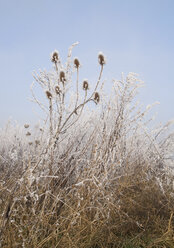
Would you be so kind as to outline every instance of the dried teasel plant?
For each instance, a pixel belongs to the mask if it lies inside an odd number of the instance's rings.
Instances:
[[[98,61],[101,66],[104,66],[102,65],[106,64],[106,58],[102,52],[99,52],[98,57]]]
[[[46,92],[45,92],[48,99],[51,99],[52,97],[52,93],[51,92],[47,90]]]
[[[39,140],[35,140],[35,142],[36,146],[40,145],[40,141]]]
[[[78,58],[76,58],[78,57],[74,58],[74,65],[77,70],[80,66],[80,63]]]
[[[69,50],[67,64],[63,66],[59,58],[59,54],[56,50],[52,53],[51,58],[52,62],[56,63],[57,67],[55,67],[55,75],[53,72],[49,74],[45,71],[41,72],[40,76],[36,74],[35,79],[45,90],[46,95],[49,100],[48,107],[41,103],[35,96],[33,92],[32,92],[35,101],[44,111],[49,113],[49,116],[46,118],[49,120],[50,132],[50,146],[53,142],[55,147],[59,139],[59,136],[78,121],[83,112],[85,105],[92,101],[99,102],[100,98],[98,93],[96,93],[101,80],[103,70],[103,66],[105,62],[105,58],[103,54],[100,53],[98,57],[100,65],[102,65],[100,73],[94,89],[91,95],[87,97],[87,92],[89,88],[88,80],[84,79],[82,87],[86,92],[83,99],[80,98],[79,83],[79,72],[80,64],[79,60],[76,56],[72,62],[71,58],[72,54],[72,49],[76,44],[76,43],[71,46]],[[72,63],[76,69],[76,83],[75,102],[70,104],[71,108],[71,112],[66,110],[68,103],[67,93],[69,88],[72,81]],[[60,95],[57,99],[56,95]],[[77,115],[76,119],[74,114]],[[55,94],[51,93],[55,91]],[[62,84],[61,86],[60,81]],[[67,116],[66,111],[68,114]]]
[[[64,83],[66,80],[65,71],[63,70],[61,70],[59,74],[60,83],[61,81],[64,85]]]
[[[26,134],[26,136],[31,136],[31,133],[28,131]]]
[[[51,55],[51,60],[53,63],[57,63],[59,59],[59,54],[57,50],[55,50]]]
[[[24,128],[26,129],[29,128],[29,124],[24,124]]]
[[[60,87],[57,85],[55,87],[55,91],[57,95],[60,95],[61,91]]]
[[[100,99],[100,96],[98,92],[95,92],[94,95],[94,101],[97,103],[99,103]]]
[[[83,88],[86,92],[89,88],[89,84],[87,79],[84,79],[83,84]]]
[[[21,132],[7,129],[2,133],[0,128],[0,161],[1,165],[0,182],[0,228],[1,237],[0,246],[7,247],[17,246],[22,247],[113,247],[128,247],[124,242],[136,240],[131,247],[148,247],[144,238],[140,245],[141,237],[146,232],[148,238],[152,234],[149,246],[155,248],[164,246],[173,247],[173,217],[174,207],[173,176],[169,178],[164,166],[169,162],[170,153],[173,155],[174,134],[169,135],[164,139],[164,131],[168,125],[152,130],[146,129],[144,117],[149,109],[149,105],[145,111],[141,111],[134,98],[141,84],[137,75],[130,73],[126,79],[123,77],[119,80],[113,82],[113,90],[109,99],[100,90],[100,85],[103,67],[103,58],[100,57],[99,77],[96,83],[90,83],[91,92],[87,90],[89,86],[87,79],[83,81],[77,98],[78,89],[75,84],[78,70],[74,70],[74,63],[72,59],[72,46],[68,54],[67,64],[63,65],[60,61],[49,71],[41,71],[35,75],[35,80],[41,87],[44,93],[43,102],[35,96],[34,100],[43,111],[44,115],[42,123],[32,132],[32,139],[24,137],[27,131],[22,127]],[[60,70],[64,70],[66,77],[66,83],[62,84],[59,77]],[[53,96],[45,98],[45,91],[49,91]],[[61,89],[61,95],[56,94],[56,85],[59,93]],[[44,131],[40,133],[39,129],[40,125]],[[3,133],[8,133],[8,139]],[[92,104],[100,102],[98,106]],[[159,138],[161,132],[163,137]]]

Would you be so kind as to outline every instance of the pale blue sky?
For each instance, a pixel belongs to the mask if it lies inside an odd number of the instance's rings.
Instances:
[[[107,62],[104,77],[111,81],[114,76],[118,79],[122,73],[135,72],[145,81],[146,86],[142,91],[140,100],[146,105],[155,101],[160,101],[160,107],[157,107],[159,121],[166,121],[174,118],[174,16],[174,0],[95,0],[91,1],[75,0],[46,0],[0,0],[0,110],[0,125],[2,125],[11,117],[22,124],[37,119],[33,110],[33,106],[27,98],[31,96],[30,91],[30,86],[33,80],[31,71],[45,68],[50,69],[51,65],[49,58],[51,52],[55,49],[59,50],[62,58],[65,59],[68,48],[73,42],[79,41],[80,43],[74,50],[73,55],[79,57],[83,65],[81,75],[93,79],[96,77],[98,68],[97,61],[97,53],[100,51],[107,55]]]

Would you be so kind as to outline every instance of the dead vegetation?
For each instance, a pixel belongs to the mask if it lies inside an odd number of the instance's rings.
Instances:
[[[78,59],[71,60],[72,46],[68,54],[68,58],[65,68],[61,63],[59,54],[56,50],[51,57],[55,69],[51,72],[41,71],[40,74],[35,74],[35,80],[41,86],[47,97],[45,103],[38,100],[32,91],[34,101],[39,105],[46,115],[43,125],[31,130],[29,124],[25,124],[24,128],[8,126],[1,130],[0,163],[0,247],[7,248],[29,247],[40,248],[56,247],[85,248],[165,248],[174,248],[173,218],[174,206],[174,196],[172,167],[173,135],[168,129],[170,123],[155,129],[148,129],[146,114],[150,107],[148,106],[144,111],[140,109],[134,98],[141,83],[135,74],[131,73],[124,79],[113,82],[113,91],[108,101],[104,96],[104,92],[100,86],[102,73],[106,62],[105,56],[100,52],[98,57],[100,69],[99,77],[93,91],[89,91],[89,83],[86,78],[79,88],[79,75],[80,63]],[[75,94],[71,97],[69,93],[69,86],[73,83],[72,76],[73,69],[78,77],[75,84]],[[96,104],[89,109],[89,102]]]

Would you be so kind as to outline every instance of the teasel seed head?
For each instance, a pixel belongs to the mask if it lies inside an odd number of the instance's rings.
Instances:
[[[29,124],[24,124],[24,128],[27,128],[25,129],[29,128]]]
[[[57,50],[55,50],[51,55],[51,60],[53,63],[57,63],[59,59],[59,54]]]
[[[39,140],[35,140],[35,142],[36,146],[40,145],[40,141]]]
[[[51,99],[52,97],[52,95],[48,90],[45,92],[48,99]]]
[[[97,92],[95,92],[94,95],[94,99],[96,103],[99,103],[100,99],[99,93]]]
[[[106,64],[106,59],[102,52],[99,52],[98,57],[98,61],[101,66],[104,66],[102,65]]]
[[[62,70],[61,69],[59,76],[61,82],[64,83],[65,80],[66,82],[65,74],[66,73]]]
[[[61,91],[59,86],[55,86],[55,90],[56,94],[60,95]]]
[[[75,68],[79,69],[78,68],[80,67],[80,63],[78,58],[74,58],[74,64]]]
[[[83,82],[83,88],[86,92],[89,88],[89,84],[87,79],[86,78]]]
[[[26,136],[30,136],[31,134],[32,133],[28,132],[27,131]]]

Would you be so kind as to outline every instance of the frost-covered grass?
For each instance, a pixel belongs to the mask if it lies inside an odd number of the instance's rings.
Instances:
[[[36,248],[59,247],[102,248],[125,247],[147,247],[152,248],[163,247],[174,248],[173,218],[174,206],[173,163],[173,155],[174,133],[169,132],[171,122],[153,129],[148,126],[149,121],[146,116],[151,106],[148,106],[144,111],[135,99],[138,89],[142,84],[135,73],[130,73],[125,79],[122,75],[121,80],[114,81],[111,94],[108,98],[103,90],[102,75],[106,60],[103,54],[99,52],[99,77],[93,89],[87,79],[79,83],[80,61],[76,58],[72,61],[72,46],[69,50],[67,62],[64,67],[61,63],[58,52],[54,52],[51,56],[54,67],[51,72],[42,71],[34,74],[35,82],[41,86],[45,95],[45,100],[40,100],[36,97],[32,86],[33,101],[37,103],[45,114],[44,121],[32,129],[27,123],[23,127],[15,126],[10,123],[0,130],[0,247],[32,247]],[[74,73],[76,78],[74,83]]]

